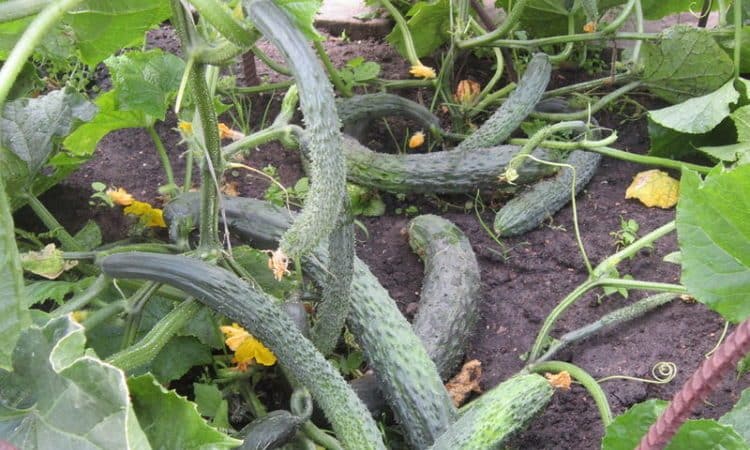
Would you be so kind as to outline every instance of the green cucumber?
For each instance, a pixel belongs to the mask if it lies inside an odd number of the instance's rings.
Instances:
[[[347,168],[347,178],[352,183],[393,193],[467,193],[474,192],[478,189],[514,189],[514,186],[499,181],[498,177],[521,147],[512,145],[447,151],[419,154],[390,154],[374,152],[351,137],[344,136],[344,151]],[[521,167],[516,184],[527,184],[545,177],[555,172],[556,168],[551,166],[530,161]],[[558,153],[538,148],[533,155],[540,159],[556,161]]]
[[[497,145],[505,141],[521,124],[534,109],[535,105],[540,101],[550,79],[551,67],[548,56],[542,53],[534,54],[516,88],[505,101],[477,130],[456,146],[455,150],[469,150]]]
[[[530,374],[514,376],[495,387],[461,409],[461,417],[442,435],[438,438],[430,450],[484,450],[501,449],[509,436],[524,427],[528,421],[550,401],[554,389],[542,375]]]
[[[422,215],[411,220],[408,227],[409,243],[412,248],[424,261],[425,271],[418,311],[413,322],[412,327],[436,365],[443,379],[451,377],[462,361],[471,337],[475,331],[478,315],[478,306],[480,299],[480,270],[470,243],[462,231],[450,221],[434,215]]]
[[[337,110],[340,118],[345,128],[355,127],[361,124],[367,125],[380,118],[394,116],[410,118],[434,134],[440,134],[440,122],[437,116],[420,104],[400,96],[386,93],[376,93],[359,95],[337,101]],[[344,131],[351,136],[352,132]]]
[[[573,183],[573,172],[569,167],[564,167],[553,177],[538,182],[519,193],[501,208],[496,215],[494,223],[494,230],[498,235],[503,237],[520,235],[541,225],[546,218],[552,216],[571,200],[571,187]],[[575,168],[575,194],[579,193],[591,179],[595,173],[602,156],[596,153],[579,150],[574,150],[568,157],[566,162]]]
[[[230,272],[199,260],[183,256],[138,252],[112,254],[98,262],[105,275],[117,278],[139,278],[167,284],[180,289],[222,314],[239,323],[267,346],[275,354],[279,361],[297,380],[308,388],[331,422],[334,430],[346,447],[352,449],[384,449],[378,429],[364,406],[340,375],[299,331],[293,321],[285,314],[272,297],[254,288]]]
[[[277,410],[269,413],[265,416],[257,419],[252,422],[243,429],[242,433],[246,436],[241,447],[237,450],[260,450],[277,449],[292,441],[301,427],[309,418],[296,416],[285,410]]]
[[[263,35],[277,47],[283,55],[293,75],[299,91],[299,98],[306,129],[306,145],[310,153],[311,165],[311,183],[302,212],[296,219],[294,224],[286,231],[279,244],[280,251],[292,260],[312,250],[319,241],[333,231],[342,207],[341,199],[346,195],[346,169],[343,155],[339,120],[336,111],[333,89],[323,68],[304,37],[288,16],[272,0],[243,0],[253,22]]]
[[[362,348],[369,365],[375,370],[382,390],[398,420],[403,426],[408,441],[414,448],[427,448],[457,417],[457,413],[443,385],[434,363],[387,291],[359,258],[355,258],[350,310],[347,322]],[[289,211],[259,200],[235,197],[223,197],[227,225],[244,241],[258,248],[273,248],[276,241],[293,220]],[[196,194],[186,193],[165,206],[164,214],[172,229],[178,229],[180,221],[200,219]],[[313,253],[303,258],[304,271],[320,284],[324,284],[328,276],[327,268],[328,256],[326,245],[321,243]]]

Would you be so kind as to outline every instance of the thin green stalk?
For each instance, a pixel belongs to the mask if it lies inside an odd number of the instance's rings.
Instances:
[[[182,249],[176,245],[161,243],[138,243],[134,244],[128,243],[122,243],[123,241],[118,242],[101,247],[94,251],[70,252],[64,252],[62,256],[63,260],[94,260],[97,258],[102,258],[108,255],[125,252],[136,251],[141,251],[159,253],[179,253]]]
[[[192,149],[188,149],[185,155],[185,164],[183,185],[182,192],[185,193],[189,192],[192,188],[192,180],[194,159],[194,155]]]
[[[110,280],[105,275],[99,275],[87,289],[69,300],[51,313],[51,317],[59,317],[75,311],[83,309],[90,302],[98,296],[109,284]]]
[[[525,49],[529,50],[544,46],[559,44],[564,44],[568,42],[584,42],[602,40],[656,40],[661,39],[661,33],[629,32],[622,32],[605,34],[600,31],[595,33],[582,33],[570,35],[556,36],[542,38],[522,40],[506,39],[499,39],[484,45],[494,47],[494,46],[510,48]],[[720,32],[716,31],[712,34],[725,35],[727,32]]]
[[[350,87],[344,83],[329,57],[321,41],[315,40],[313,43],[316,53],[323,64],[330,79],[337,91],[345,97],[351,97],[353,94]]]
[[[677,295],[673,293],[663,293],[650,296],[642,299],[630,305],[618,309],[605,315],[598,320],[575,330],[568,332],[559,338],[547,349],[546,353],[537,359],[537,362],[542,362],[550,359],[558,352],[570,344],[583,340],[607,327],[626,322],[641,316],[656,308],[673,300]]]
[[[340,442],[335,438],[319,428],[311,421],[307,421],[302,425],[301,429],[308,438],[318,445],[327,450],[344,450]]]
[[[290,126],[272,126],[270,127],[248,135],[241,139],[225,146],[222,150],[225,159],[230,159],[238,153],[244,150],[255,147],[276,140],[286,140],[291,138],[292,132]]]
[[[532,372],[542,374],[546,372],[558,373],[563,371],[567,372],[588,391],[594,400],[600,414],[604,428],[610,425],[613,419],[612,413],[606,395],[597,381],[581,368],[570,363],[558,361],[549,361],[542,363],[533,365],[528,369]]]
[[[585,145],[586,141],[571,142],[555,141],[541,141],[540,146],[545,148],[561,150],[573,150],[579,148],[585,148],[586,150],[598,153],[618,159],[651,166],[662,167],[678,170],[685,168],[696,171],[702,174],[706,174],[710,172],[712,168],[695,164],[663,158],[651,156],[636,154],[606,146],[594,145]],[[523,145],[529,141],[527,138],[514,138],[508,141],[510,144],[519,145]]]
[[[51,3],[51,0],[8,0],[0,4],[0,23],[8,22],[33,15],[44,9],[47,5]]]
[[[267,411],[265,407],[255,393],[253,387],[250,383],[240,383],[239,386],[241,395],[246,402],[250,410],[251,414],[256,418],[261,418],[267,416]]]
[[[717,0],[718,5],[719,27],[723,27],[727,25],[727,15],[728,9],[731,4],[731,0],[728,5],[727,0]]]
[[[517,171],[531,152],[536,149],[543,140],[556,133],[575,130],[587,130],[586,124],[582,121],[574,120],[547,125],[536,131],[528,140],[511,160],[508,164],[503,175],[511,184],[518,178]]]
[[[631,72],[627,72],[618,74],[613,77],[609,76],[574,84],[551,90],[545,92],[542,98],[549,98],[558,97],[579,91],[586,91],[604,86],[609,86],[623,82],[632,80],[636,76]]]
[[[641,81],[633,81],[613,91],[602,97],[588,108],[580,111],[569,113],[553,113],[533,112],[529,117],[545,120],[555,121],[572,120],[582,120],[587,118],[596,113],[606,106],[620,97],[641,86]]]
[[[238,94],[252,94],[268,92],[274,91],[287,88],[294,85],[294,80],[287,80],[279,82],[271,83],[265,83],[255,86],[236,86],[231,88],[231,91]]]
[[[567,42],[564,47],[562,51],[554,55],[551,55],[549,58],[550,63],[555,64],[565,61],[569,58],[572,52],[574,44],[573,42]],[[567,32],[569,35],[575,34],[575,16],[572,14],[568,14],[568,28]]]
[[[640,33],[644,33],[644,20],[642,8],[641,0],[636,0],[635,5],[636,32]],[[634,45],[631,56],[629,66],[635,67],[638,70],[640,70],[639,64],[640,52],[642,45],[642,41],[637,40]]]
[[[160,320],[156,324],[142,339],[135,344],[107,358],[107,362],[127,372],[151,362],[177,332],[186,324],[195,317],[201,307],[200,303],[191,298],[179,304]]]
[[[412,37],[408,27],[407,22],[395,6],[388,0],[378,0],[381,4],[389,13],[396,23],[401,33],[407,58],[412,66],[421,66],[422,64],[417,55],[416,49],[415,49]]]
[[[635,7],[638,0],[628,0],[628,2],[622,9],[619,15],[611,22],[600,31],[604,34],[614,32],[622,26]]]
[[[215,0],[190,0],[190,2],[200,14],[202,20],[205,20],[213,26],[221,35],[234,44],[243,48],[248,48],[253,45],[258,35],[253,33],[236,20],[226,8],[225,3]]]
[[[508,34],[511,30],[519,21],[529,0],[518,0],[508,13],[504,21],[499,27],[492,31],[481,36],[456,42],[458,48],[464,49],[488,44]]]
[[[743,12],[742,7],[742,0],[734,0],[734,49],[733,53],[734,67],[734,76],[737,80],[740,76],[741,50],[743,26],[742,16]]]
[[[647,247],[660,238],[670,233],[676,229],[676,222],[673,220],[648,233],[624,248],[603,260],[591,274],[594,277],[599,278],[610,273],[623,261],[633,256],[643,248]]]
[[[128,298],[126,307],[127,317],[122,341],[121,345],[121,349],[125,349],[133,344],[138,330],[140,326],[141,314],[142,309],[145,304],[158,290],[161,284],[154,282],[146,282]]]
[[[223,40],[216,44],[212,44],[206,43],[193,47],[190,52],[190,58],[199,63],[214,65],[226,65],[234,62],[235,58],[246,52],[245,48],[237,46],[229,41]]]
[[[155,146],[166,176],[167,182],[170,186],[175,186],[173,171],[166,149],[164,146],[162,141],[155,129],[154,125],[149,125],[146,129]]]
[[[107,321],[111,318],[125,311],[126,307],[126,302],[123,300],[119,300],[108,304],[104,307],[93,312],[83,321],[82,326],[88,331],[92,330],[103,323]]]
[[[471,112],[467,113],[469,118],[473,117],[480,113],[485,112],[488,106],[500,99],[508,96],[517,86],[517,83],[511,82],[506,85],[500,89],[486,96],[473,107]]]
[[[667,292],[677,294],[687,294],[689,293],[686,287],[680,284],[667,283],[646,281],[620,278],[602,278],[597,281],[597,286],[602,287],[610,287],[643,290],[648,290],[660,292]]]
[[[287,67],[282,64],[277,62],[271,58],[264,52],[258,47],[254,45],[250,48],[253,54],[270,68],[280,74],[287,76],[292,76],[291,71]]]
[[[67,12],[80,4],[85,0],[61,0],[48,4],[34,19],[28,26],[18,40],[0,69],[0,108],[4,104],[13,85],[24,65],[35,49]]]
[[[37,197],[31,194],[27,194],[26,197],[28,204],[32,210],[42,222],[49,231],[53,233],[60,242],[64,250],[73,251],[83,251],[85,250],[81,244],[71,235],[67,231],[52,214],[41,202]]]
[[[377,85],[384,89],[406,89],[415,88],[434,87],[436,82],[434,79],[407,79],[397,80],[378,79],[369,81],[367,83]]]

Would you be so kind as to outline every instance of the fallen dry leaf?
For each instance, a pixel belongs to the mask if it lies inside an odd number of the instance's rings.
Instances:
[[[445,386],[455,406],[457,407],[461,406],[472,392],[481,393],[480,381],[482,373],[481,362],[475,359],[465,363],[457,375],[447,382]]]
[[[638,173],[631,184],[626,191],[625,199],[635,198],[639,200],[648,207],[672,208],[677,202],[679,194],[679,181],[671,177],[666,173],[656,169]]]

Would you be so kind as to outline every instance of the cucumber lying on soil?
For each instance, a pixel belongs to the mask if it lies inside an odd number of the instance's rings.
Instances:
[[[517,194],[502,207],[495,216],[494,229],[499,236],[515,236],[531,230],[541,225],[546,218],[552,216],[570,201],[574,173],[569,167],[564,167],[553,177],[538,182]],[[601,159],[601,154],[577,150],[570,153],[565,162],[575,168],[575,194],[579,193],[591,179],[595,173]]]
[[[440,121],[435,115],[422,105],[400,96],[386,93],[376,93],[359,95],[337,101],[337,108],[338,114],[344,126],[344,132],[349,135],[359,137],[363,128],[367,127],[377,119],[385,117],[401,117],[410,118],[434,134],[438,134],[440,130]]]
[[[514,376],[488,391],[462,409],[461,416],[444,434],[439,437],[430,450],[484,450],[501,449],[509,436],[524,427],[529,420],[549,402],[553,393],[553,388],[545,378],[536,374]]]
[[[443,379],[451,377],[462,361],[472,335],[476,327],[480,297],[480,273],[478,264],[470,243],[462,231],[451,222],[435,215],[422,215],[411,220],[408,229],[410,247],[424,260],[425,270],[418,310],[413,322],[412,327],[436,365]]]
[[[351,295],[351,308],[347,323],[358,341],[370,366],[375,370],[383,392],[400,423],[411,446],[415,448],[426,448],[456,420],[457,413],[443,385],[434,363],[387,291],[359,258],[355,258]],[[274,248],[277,240],[292,221],[292,215],[284,209],[259,200],[235,197],[223,197],[223,203],[227,224],[241,239],[257,248]],[[194,221],[199,218],[198,197],[191,192],[179,197],[165,207],[165,217],[172,228],[177,229],[177,223],[182,219],[190,218]],[[304,272],[320,284],[326,283],[328,273],[326,269],[328,261],[327,242],[321,242],[313,253],[303,258]]]

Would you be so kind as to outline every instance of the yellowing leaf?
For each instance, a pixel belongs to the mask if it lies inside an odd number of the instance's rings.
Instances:
[[[23,269],[48,279],[55,279],[60,276],[63,272],[69,270],[77,265],[77,261],[64,260],[62,251],[56,249],[55,244],[48,244],[44,249],[38,252],[34,251],[27,252],[20,255],[21,262]]]
[[[679,181],[672,178],[666,173],[656,169],[638,173],[631,184],[626,191],[625,199],[635,198],[639,200],[648,207],[671,208],[676,204],[679,196]]]

